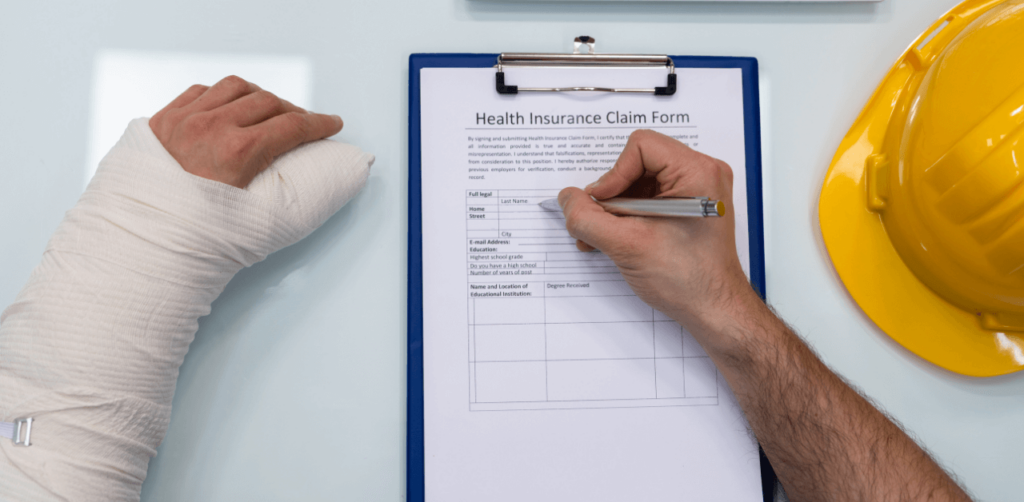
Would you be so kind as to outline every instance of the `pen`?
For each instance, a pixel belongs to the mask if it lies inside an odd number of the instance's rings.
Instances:
[[[658,198],[614,198],[603,200],[594,200],[599,204],[609,213],[627,216],[686,217],[719,217],[725,215],[725,206],[723,202],[699,197],[660,197]],[[562,211],[556,199],[549,199],[539,203],[542,208],[549,211]]]

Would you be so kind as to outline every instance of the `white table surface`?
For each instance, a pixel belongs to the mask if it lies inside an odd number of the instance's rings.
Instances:
[[[9,305],[28,277],[56,225],[81,192],[90,123],[90,100],[96,54],[104,50],[165,51],[256,56],[304,56],[312,62],[313,107],[344,116],[347,128],[339,137],[378,155],[367,190],[310,238],[239,274],[204,320],[181,371],[171,425],[144,487],[144,500],[404,500],[408,55],[415,52],[569,51],[572,37],[583,33],[597,38],[599,51],[754,56],[768,79],[764,177],[769,301],[831,366],[901,422],[981,500],[1012,500],[1024,490],[1018,459],[1024,442],[1024,374],[983,380],[958,376],[929,365],[891,341],[858,311],[833,272],[818,230],[816,208],[821,182],[838,143],[886,70],[917,35],[956,2],[952,0],[890,0],[867,4],[679,3],[536,3],[454,0],[269,2],[264,0],[206,2],[187,0],[148,6],[141,2],[10,2],[4,5],[0,41],[0,304]]]

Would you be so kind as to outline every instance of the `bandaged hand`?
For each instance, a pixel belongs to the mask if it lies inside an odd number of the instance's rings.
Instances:
[[[32,445],[25,448],[0,439],[0,500],[138,500],[148,464],[166,431],[179,368],[198,327],[198,321],[236,272],[307,236],[352,198],[364,186],[373,157],[352,146],[320,139],[337,133],[343,125],[336,116],[309,113],[234,76],[209,87],[194,86],[149,120],[136,119],[104,160],[80,200],[67,214],[48,245],[41,262],[13,304],[0,317],[0,422],[33,416]]]
[[[730,342],[721,338],[710,339],[703,334],[715,331],[730,315],[729,306],[738,299],[758,301],[743,272],[736,250],[732,190],[733,176],[731,168],[721,161],[695,151],[671,138],[649,130],[639,130],[632,134],[613,168],[584,190],[568,188],[559,193],[559,202],[565,214],[567,229],[581,251],[600,250],[613,260],[634,292],[649,305],[671,317],[691,331],[706,348]],[[722,218],[670,218],[613,216],[590,198],[605,199],[640,189],[647,196],[699,196],[723,201],[727,210]]]
[[[189,173],[244,189],[255,176],[269,166],[272,160],[302,144],[337,134],[343,127],[342,119],[336,115],[328,115],[308,112],[240,78],[232,76],[222,80],[212,87],[197,85],[191,87],[150,119],[149,126],[169,153]]]

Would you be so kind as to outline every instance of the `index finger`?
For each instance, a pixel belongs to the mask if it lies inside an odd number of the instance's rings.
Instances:
[[[254,131],[261,140],[263,153],[271,160],[305,143],[321,139],[337,134],[343,128],[343,121],[339,116],[314,113],[302,113],[293,111],[279,115],[256,125],[246,128]]]
[[[698,158],[700,154],[674,139],[651,130],[636,130],[630,136],[624,148],[612,169],[603,175],[587,188],[588,193],[597,199],[606,199],[619,195],[647,173],[656,175],[674,163],[685,163]]]

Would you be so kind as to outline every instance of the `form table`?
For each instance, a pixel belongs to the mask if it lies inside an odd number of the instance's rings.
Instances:
[[[469,408],[474,411],[700,405],[718,405],[717,369],[696,341],[670,318],[647,305],[634,294],[612,261],[600,252],[580,252],[566,230],[562,214],[541,209],[538,202],[557,196],[558,190],[467,190],[466,197],[468,332]]]

